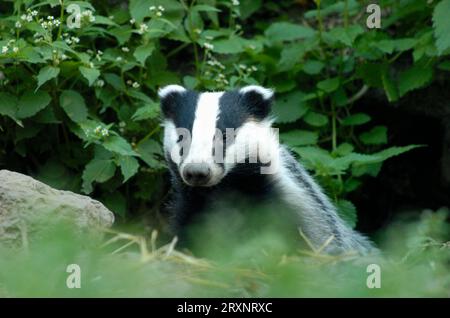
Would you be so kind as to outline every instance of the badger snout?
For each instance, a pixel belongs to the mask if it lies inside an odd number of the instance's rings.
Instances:
[[[183,169],[182,173],[184,181],[189,185],[194,186],[202,186],[207,185],[211,178],[211,170],[208,164],[204,163],[187,163]]]

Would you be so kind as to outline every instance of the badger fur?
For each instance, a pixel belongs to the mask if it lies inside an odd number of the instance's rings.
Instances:
[[[221,92],[196,92],[177,85],[170,85],[160,89],[159,94],[164,122],[164,151],[171,176],[171,197],[167,207],[170,213],[170,222],[173,232],[178,234],[197,215],[208,209],[212,203],[232,193],[236,193],[259,202],[266,200],[280,200],[295,216],[295,222],[315,248],[323,247],[324,252],[335,254],[354,252],[365,254],[373,250],[372,245],[368,239],[351,229],[338,215],[336,209],[320,187],[284,145],[279,145],[278,136],[272,128],[273,121],[270,117],[271,105],[273,101],[273,91],[257,85],[252,85],[231,91]],[[215,160],[218,147],[224,160]],[[236,160],[242,154],[245,160]],[[235,135],[227,134],[231,128]]]

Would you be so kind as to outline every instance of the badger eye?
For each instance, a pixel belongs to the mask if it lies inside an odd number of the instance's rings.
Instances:
[[[180,143],[181,141],[183,136],[181,135],[179,135],[177,141],[175,142]]]

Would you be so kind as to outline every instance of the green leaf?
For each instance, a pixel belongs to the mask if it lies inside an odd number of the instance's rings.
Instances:
[[[18,103],[18,110],[16,114],[17,118],[22,119],[30,117],[34,115],[38,112],[46,107],[50,103],[51,99],[48,93],[43,91],[33,92],[28,91],[21,97]]]
[[[159,104],[155,102],[153,102],[149,104],[146,104],[138,109],[138,110],[133,114],[132,119],[137,121],[142,120],[149,119],[153,119],[159,116],[160,111]]]
[[[271,24],[266,30],[265,33],[266,37],[271,41],[276,42],[287,41],[291,41],[299,39],[309,38],[314,37],[315,33],[314,29],[300,25],[295,24],[287,22],[279,22]]]
[[[221,12],[221,10],[209,5],[204,4],[200,4],[192,7],[191,10],[197,11],[200,12]]]
[[[38,76],[37,74],[38,84],[36,90],[49,80],[57,77],[60,71],[60,69],[56,67],[51,66],[47,66],[45,67],[44,67],[40,70]]]
[[[335,27],[331,30],[323,34],[324,39],[328,42],[331,43],[339,42],[347,46],[352,46],[357,36],[364,33],[364,29],[359,25],[353,25],[346,27]]]
[[[309,111],[303,119],[305,122],[312,126],[319,127],[326,125],[328,122],[328,117],[322,114],[314,112],[311,111],[310,113]]]
[[[320,73],[324,67],[325,66],[322,62],[314,60],[309,60],[305,62],[303,66],[303,71],[307,74],[312,75],[316,75]]]
[[[276,117],[276,121],[279,123],[286,123],[293,122],[301,118],[309,109],[307,104],[303,101],[304,93],[297,91],[278,97],[273,108],[273,113]]]
[[[386,144],[387,142],[387,128],[384,126],[375,126],[374,128],[367,132],[363,133],[359,136],[359,138],[363,143],[367,145],[371,145]]]
[[[285,46],[281,52],[280,61],[279,59],[278,66],[278,71],[282,72],[290,70],[293,67],[300,61],[305,54],[306,50],[305,46],[298,43],[293,43],[293,44]]]
[[[450,48],[450,21],[449,17],[450,9],[450,0],[442,0],[434,7],[433,17],[434,35],[436,39],[436,46],[440,55],[445,51]]]
[[[163,155],[162,147],[159,143],[152,139],[148,139],[139,143],[136,150],[139,154],[141,159],[150,167],[155,169],[159,169],[164,167],[163,161],[161,159]]]
[[[16,118],[17,108],[18,104],[17,99],[16,97],[8,93],[2,92],[0,92],[0,115],[7,116],[12,119],[18,124],[22,127],[22,124],[20,120]]]
[[[138,154],[132,149],[132,148],[130,144],[123,138],[119,136],[113,135],[108,137],[107,137],[102,144],[106,149],[110,151],[121,155],[128,156],[134,156]]]
[[[125,85],[121,77],[116,74],[112,73],[106,73],[102,76],[104,77],[106,82],[109,84],[115,89],[119,91],[125,91],[126,89]]]
[[[383,87],[389,102],[393,102],[399,99],[397,87],[389,74],[387,69],[385,69],[382,74],[381,76]]]
[[[355,114],[348,116],[342,120],[341,124],[344,126],[353,126],[365,124],[371,120],[371,117],[368,115],[364,113],[359,113]]]
[[[317,83],[317,87],[322,90],[328,93],[330,93],[338,89],[340,82],[340,81],[339,77],[333,77],[335,78],[330,78],[319,82]]]
[[[139,46],[138,46],[133,54],[133,55],[139,63],[143,66],[145,65],[145,62],[148,57],[152,54],[155,48],[155,46],[153,42],[149,42],[149,43]]]
[[[244,42],[243,39],[237,36],[231,36],[230,38],[226,39],[220,39],[212,41],[213,47],[212,51],[222,54],[233,54],[240,53],[244,51],[245,51],[245,45],[244,47],[245,41]]]
[[[100,75],[100,71],[98,69],[81,66],[79,68],[80,73],[88,80],[89,86],[93,86],[92,85],[99,76]]]
[[[64,90],[60,96],[60,105],[66,113],[71,120],[77,123],[83,122],[87,119],[88,111],[83,98],[80,94],[75,91],[71,90]]]
[[[282,142],[292,147],[295,146],[300,146],[311,145],[316,144],[318,139],[318,135],[316,132],[303,130],[290,130],[290,131],[280,134],[280,138]]]
[[[347,200],[339,200],[337,204],[338,212],[339,216],[352,228],[356,227],[357,219],[357,211],[355,205],[351,202]]]
[[[424,66],[415,64],[411,68],[399,74],[398,81],[398,85],[399,95],[402,96],[408,92],[415,89],[425,86],[429,82],[430,82],[433,76],[433,71],[431,66]]]
[[[124,178],[123,183],[124,183],[130,178],[137,173],[137,172],[139,168],[139,162],[134,157],[130,156],[120,156],[119,161],[120,168],[123,176]]]
[[[92,186],[92,182],[97,182],[101,183],[106,181],[113,177],[115,173],[116,167],[112,159],[105,160],[103,159],[95,159],[95,158],[87,164],[83,172],[82,177],[83,182],[82,187],[83,192],[87,194],[91,193],[93,189]]]

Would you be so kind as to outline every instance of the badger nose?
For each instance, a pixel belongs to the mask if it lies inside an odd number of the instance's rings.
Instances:
[[[211,171],[208,165],[204,163],[187,163],[183,170],[183,176],[186,182],[191,185],[194,186],[199,186],[207,184],[209,180],[211,175]]]

